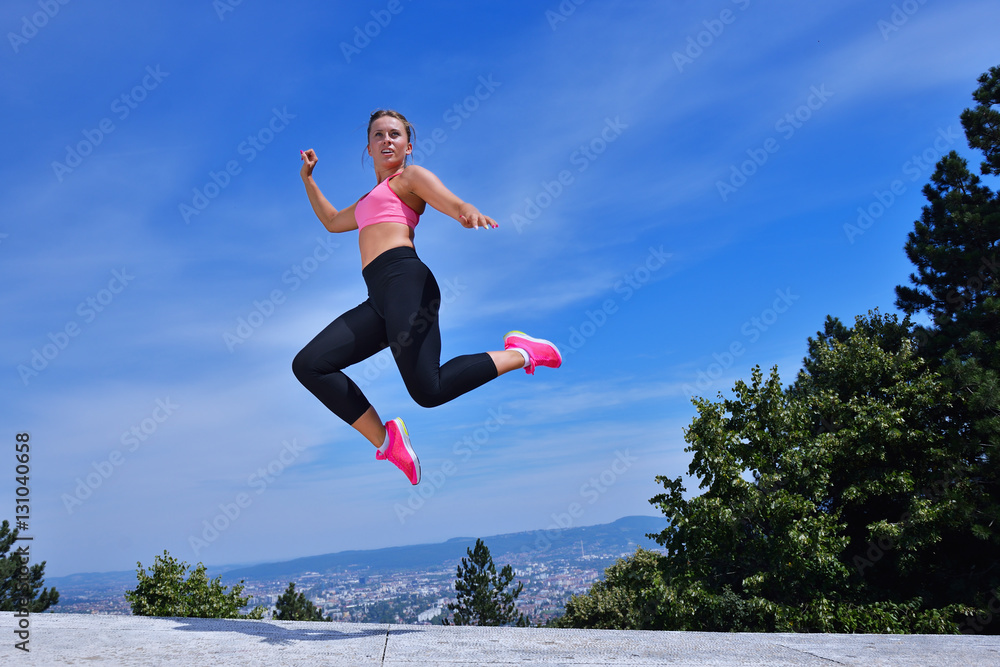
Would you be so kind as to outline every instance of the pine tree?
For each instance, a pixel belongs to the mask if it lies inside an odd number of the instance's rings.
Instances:
[[[930,320],[929,325],[916,327],[921,355],[940,367],[953,384],[953,391],[966,397],[966,406],[972,409],[969,437],[996,445],[994,439],[1000,431],[1000,247],[1000,196],[969,171],[967,162],[954,151],[941,159],[923,192],[928,201],[904,248],[917,270],[910,278],[911,286],[896,286],[897,306],[909,315],[924,313]],[[961,119],[970,146],[982,150],[985,158],[980,167],[983,175],[1000,175],[1000,88],[1000,67],[993,67],[979,78],[980,87],[972,94],[978,105],[961,113]]]
[[[148,573],[142,566],[141,562],[137,563],[138,584],[135,589],[126,591],[125,598],[131,605],[133,615],[144,616],[218,618],[244,618],[261,619],[265,610],[260,606],[256,607],[247,615],[240,614],[239,610],[248,604],[249,596],[241,597],[244,586],[242,581],[229,590],[221,584],[221,576],[209,581],[205,565],[200,563],[188,574],[190,567],[187,563],[176,559],[165,550],[162,556],[156,556]]]
[[[301,592],[296,594],[294,582],[290,582],[287,589],[279,598],[276,604],[276,620],[317,621],[330,621],[331,617],[324,619],[321,608],[315,605]]]
[[[455,587],[457,594],[457,602],[448,604],[448,610],[454,612],[451,624],[491,626],[515,625],[525,628],[529,622],[527,617],[517,611],[516,601],[523,588],[523,581],[510,591],[506,590],[515,577],[511,565],[505,565],[498,574],[488,547],[478,538],[475,547],[467,549],[468,558],[463,558],[457,569]]]
[[[896,305],[909,315],[924,310],[932,324],[923,331],[930,334],[922,347],[925,357],[940,358],[958,343],[961,356],[977,352],[986,356],[989,367],[997,368],[1000,352],[1000,311],[997,301],[1000,278],[1000,197],[969,170],[967,161],[953,151],[939,161],[929,184],[922,190],[928,201],[905,246],[906,254],[918,270],[909,277],[913,287],[898,286]],[[993,67],[979,78],[980,87],[972,94],[977,106],[962,112],[961,119],[969,145],[982,151],[985,158],[980,166],[983,176],[1000,174],[1000,112],[994,107],[1000,107],[1000,67]],[[980,341],[969,341],[970,333],[979,331],[986,336]]]
[[[12,547],[17,543],[18,529],[11,531],[9,522],[5,519],[0,526],[0,611],[17,611],[25,608],[32,613],[39,613],[58,603],[59,594],[54,587],[42,590],[45,562],[30,564],[30,550],[28,559],[23,558],[16,548],[11,554]],[[30,542],[23,542],[21,546],[30,545]]]
[[[928,201],[904,248],[918,271],[910,276],[911,286],[898,286],[896,305],[908,314],[924,313],[930,321],[916,331],[921,353],[940,374],[955,399],[947,418],[959,430],[959,439],[951,443],[949,454],[964,471],[963,477],[973,482],[978,490],[974,501],[962,506],[970,518],[972,532],[948,541],[942,548],[954,554],[953,568],[958,582],[980,589],[985,597],[1000,581],[995,565],[1000,557],[1000,196],[969,171],[967,162],[953,152],[941,159],[924,193]],[[982,151],[984,158],[979,167],[983,176],[1000,175],[1000,67],[994,67],[981,76],[973,97],[977,104],[960,115],[970,147]]]

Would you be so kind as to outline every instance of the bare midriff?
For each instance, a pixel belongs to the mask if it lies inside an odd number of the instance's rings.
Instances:
[[[368,225],[359,231],[359,244],[363,268],[382,253],[396,247],[414,247],[414,229],[405,224],[394,222],[386,222]]]

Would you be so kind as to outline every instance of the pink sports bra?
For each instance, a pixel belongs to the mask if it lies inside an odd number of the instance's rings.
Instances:
[[[388,185],[390,179],[400,174],[396,174],[385,179],[357,202],[355,209],[355,216],[359,230],[370,225],[383,222],[394,222],[408,225],[413,230],[419,221],[419,214],[404,202],[398,196]]]

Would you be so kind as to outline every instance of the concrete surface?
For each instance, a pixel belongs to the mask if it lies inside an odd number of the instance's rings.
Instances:
[[[0,613],[0,663],[7,665],[211,665],[215,667],[265,665],[548,665],[1000,665],[1000,637],[904,635],[743,634],[714,633],[459,627],[138,617],[61,614],[38,614],[30,616],[30,654],[14,648],[16,621],[11,611]]]

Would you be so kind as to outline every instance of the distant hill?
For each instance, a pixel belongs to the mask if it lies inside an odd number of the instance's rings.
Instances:
[[[240,581],[293,580],[301,574],[309,572],[325,573],[355,569],[369,569],[387,571],[425,570],[459,561],[475,543],[475,537],[459,537],[440,543],[394,547],[371,550],[353,550],[300,558],[288,561],[247,566],[208,567],[209,577],[221,576],[226,583]],[[501,562],[516,554],[523,554],[539,561],[572,558],[594,553],[613,554],[632,553],[637,546],[657,548],[657,544],[644,536],[648,533],[659,533],[667,526],[664,517],[630,516],[608,524],[560,529],[540,530],[482,537],[495,559]],[[45,586],[55,586],[61,594],[90,596],[99,591],[123,590],[136,586],[136,572],[126,571],[98,573],[81,573],[58,577],[46,577]]]
[[[555,556],[572,557],[582,553],[632,553],[637,546],[657,548],[657,544],[644,536],[648,533],[659,533],[667,526],[664,517],[632,516],[623,518],[609,524],[561,529],[531,531],[482,537],[496,561],[512,554],[536,555],[540,561]],[[466,557],[466,549],[475,545],[476,537],[458,537],[442,543],[394,547],[371,550],[345,551],[229,570],[222,575],[225,580],[261,580],[290,579],[307,572],[323,573],[355,568],[368,568],[376,570],[392,570],[427,569]]]
[[[120,571],[93,573],[79,573],[58,577],[44,577],[44,587],[56,587],[64,600],[66,590],[74,591],[110,588],[119,588],[134,587],[137,582],[136,570]]]

